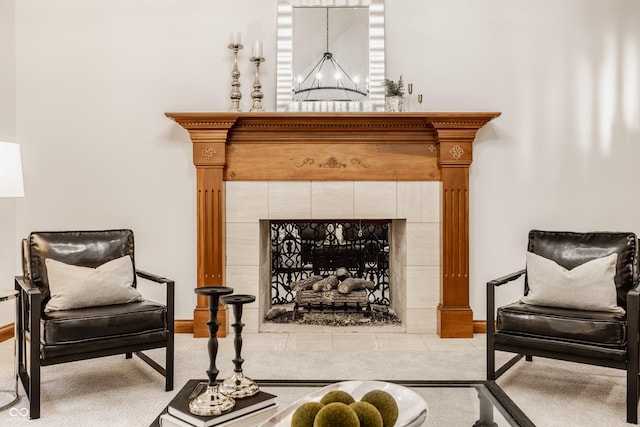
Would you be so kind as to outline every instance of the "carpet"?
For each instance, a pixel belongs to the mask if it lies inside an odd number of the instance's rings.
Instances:
[[[205,377],[208,361],[205,339],[195,339],[185,334],[177,334],[176,339],[176,362],[175,391],[164,392],[164,379],[136,357],[127,361],[123,355],[51,366],[42,368],[42,417],[32,421],[23,415],[28,403],[22,391],[21,400],[11,408],[0,412],[0,426],[94,427],[111,426],[135,427],[149,425],[188,379]],[[625,372],[617,370],[535,358],[533,363],[521,361],[498,380],[499,384],[536,425],[544,427],[561,426],[625,426]],[[485,379],[485,350],[395,351],[391,350],[346,352],[252,348],[247,345],[243,351],[245,373],[253,378],[382,379],[404,380],[425,379]],[[231,375],[233,368],[233,338],[220,339],[217,363],[221,378]],[[5,376],[12,368],[13,341],[0,342],[0,373]],[[163,351],[155,350],[149,353],[162,361]],[[430,419],[427,426],[444,425],[441,421]]]

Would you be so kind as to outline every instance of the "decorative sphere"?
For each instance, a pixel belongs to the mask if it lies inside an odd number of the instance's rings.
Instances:
[[[349,393],[342,390],[333,390],[328,392],[321,398],[320,403],[325,405],[334,402],[340,402],[348,405],[355,402],[355,400]]]
[[[360,401],[358,402],[354,402],[348,406],[355,412],[359,419],[360,423],[360,427],[383,427],[383,422],[382,417],[380,413],[376,407],[371,404],[367,402]]]
[[[370,403],[378,409],[382,418],[384,427],[393,427],[398,419],[399,412],[397,403],[391,394],[382,390],[372,390],[364,395],[361,399],[361,401]]]
[[[292,416],[291,427],[313,427],[315,418],[317,414],[324,406],[324,405],[318,402],[307,402],[300,405],[295,411]]]
[[[314,427],[360,427],[360,422],[358,417],[354,411],[350,407],[343,403],[339,402],[334,402],[326,405],[317,413],[313,426]]]

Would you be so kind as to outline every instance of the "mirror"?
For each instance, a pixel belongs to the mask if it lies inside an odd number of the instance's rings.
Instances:
[[[278,0],[277,78],[277,111],[383,111],[384,104],[384,0]]]

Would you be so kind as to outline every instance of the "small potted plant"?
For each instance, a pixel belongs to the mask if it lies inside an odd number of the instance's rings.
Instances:
[[[390,112],[401,112],[405,111],[404,84],[401,74],[397,82],[390,79],[385,78],[384,82],[385,90],[385,111]]]

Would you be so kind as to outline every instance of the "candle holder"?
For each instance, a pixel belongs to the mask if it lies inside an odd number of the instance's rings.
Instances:
[[[233,293],[233,288],[218,286],[205,286],[199,287],[194,290],[196,294],[203,295],[208,297],[210,318],[207,324],[210,336],[208,342],[209,368],[206,372],[209,379],[206,389],[189,403],[189,409],[192,414],[203,416],[217,416],[231,411],[235,405],[235,399],[220,393],[218,384],[216,380],[219,372],[215,365],[218,349],[217,333],[220,323],[217,319],[218,305],[220,296]]]
[[[421,110],[422,112],[422,108],[421,105],[423,101],[423,96],[422,94],[418,94],[417,97],[419,105],[420,112]]]
[[[412,83],[408,83],[407,87],[409,96],[409,100],[408,111],[412,111],[412,96],[411,96],[413,92],[413,85]]]
[[[252,100],[252,106],[250,110],[251,112],[258,111],[262,112],[264,109],[262,106],[262,102],[263,94],[261,90],[262,86],[259,79],[259,69],[260,63],[264,62],[266,59],[260,56],[258,57],[250,57],[250,61],[255,63],[256,69],[255,80],[253,84],[253,90],[251,94]]]
[[[259,386],[250,378],[243,375],[242,365],[245,360],[241,357],[242,343],[242,331],[244,324],[241,320],[242,316],[243,305],[250,303],[255,301],[256,297],[252,295],[233,294],[224,296],[221,299],[222,303],[233,306],[234,322],[231,326],[234,328],[235,336],[234,341],[235,357],[233,361],[235,367],[233,375],[223,381],[220,385],[220,392],[234,398],[242,398],[255,395],[259,390]]]
[[[232,84],[231,82],[232,89],[230,93],[231,105],[229,111],[241,111],[240,106],[240,102],[242,95],[239,89],[240,85],[239,76],[240,78],[240,73],[237,64],[237,56],[239,51],[243,48],[242,44],[229,43],[227,48],[232,49],[234,57],[234,63],[231,74],[232,78]]]

